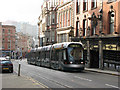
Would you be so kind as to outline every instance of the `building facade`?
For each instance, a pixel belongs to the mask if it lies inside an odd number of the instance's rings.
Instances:
[[[56,29],[57,33],[57,43],[64,42],[68,42],[72,39],[69,38],[73,36],[74,28],[73,30],[74,24],[74,1],[72,0],[60,0],[59,3],[59,5],[57,9],[57,31]]]
[[[45,35],[46,27],[47,21],[46,23],[46,18],[45,14],[46,16],[45,12],[47,11],[47,0],[44,0],[43,5],[41,7],[41,13],[38,19],[39,20],[38,24],[39,30],[38,34],[39,32],[38,36],[39,34],[38,39],[39,37],[39,46],[47,45],[46,44],[46,36]]]
[[[24,58],[27,52],[29,52],[29,49],[30,51],[33,46],[33,37],[22,33],[23,32],[17,32],[16,35],[16,56],[14,57],[19,58],[21,56]]]
[[[0,21],[0,58],[2,55],[2,23]]]
[[[42,12],[41,13],[38,19],[39,19],[38,25],[39,29],[39,35],[38,38],[39,36],[39,41],[40,45],[38,46],[43,46],[56,43],[57,41],[56,29],[57,27],[57,10],[58,0],[44,0],[44,2],[42,6],[41,7]]]
[[[57,21],[57,10],[58,0],[48,0],[47,3],[47,9],[45,13],[46,15],[45,14],[46,18],[46,23],[47,21],[46,26],[45,34],[46,40],[46,45],[48,45],[53,44],[57,42],[56,35]]]
[[[118,0],[79,0],[75,0],[75,19],[74,24],[75,22],[74,29],[74,36],[76,36],[72,38],[72,41],[78,41],[83,43],[84,45],[84,59],[88,61],[87,62],[86,67],[96,68],[105,69],[116,70],[120,70],[120,59],[119,61],[120,55],[120,17],[119,13],[120,11],[119,9],[120,5],[120,1]]]
[[[2,25],[2,55],[5,56],[11,56],[12,57],[14,53],[15,49],[15,39],[16,27],[11,25]]]

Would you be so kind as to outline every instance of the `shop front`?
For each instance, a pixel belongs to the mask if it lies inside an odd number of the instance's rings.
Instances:
[[[86,62],[86,67],[93,68],[107,69],[109,70],[120,71],[120,36],[109,37],[105,36],[103,37],[99,37],[95,36],[97,37],[81,38],[83,37],[79,38],[78,37],[74,38],[71,38],[72,41],[82,42],[84,45],[84,59],[85,59],[87,63]]]

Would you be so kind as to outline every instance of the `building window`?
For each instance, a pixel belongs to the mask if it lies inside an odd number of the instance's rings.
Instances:
[[[76,13],[79,14],[80,12],[80,0],[77,0],[76,5]]]
[[[97,0],[92,0],[91,5],[91,7],[92,9],[97,7]]]
[[[87,20],[83,20],[83,36],[86,36],[87,34],[86,35],[87,31]]]
[[[55,15],[56,14],[52,13],[52,24],[56,23],[55,22]]]
[[[4,41],[5,40],[4,36],[2,40]]]
[[[109,34],[112,34],[114,32],[114,28],[115,16],[114,18],[115,14],[114,12],[109,12]]]
[[[60,16],[61,16],[59,12],[59,20],[58,18],[59,28],[60,26]]]
[[[61,34],[61,42],[63,42],[63,34]]]
[[[12,33],[10,32],[11,30],[9,28],[8,33],[8,34]]]
[[[5,29],[4,30],[3,28],[2,33],[5,33]]]
[[[64,23],[64,28],[65,26],[65,12],[63,13],[64,15],[63,14],[64,19],[63,21]]]
[[[50,15],[48,15],[48,27],[50,24]]]
[[[92,26],[92,35],[95,35],[96,33],[96,27],[94,26]]]
[[[63,27],[63,13],[61,13],[61,27]]]
[[[8,49],[10,49],[10,44],[8,44]]]
[[[68,11],[66,11],[66,26],[68,26]]]
[[[76,37],[80,36],[79,35],[79,21],[77,21],[76,24]]]
[[[72,20],[71,15],[72,15],[71,12],[72,13],[70,8],[70,25],[71,27],[71,18]]]
[[[4,45],[2,45],[2,49],[5,49]]]
[[[87,10],[87,6],[88,2],[87,4],[88,1],[87,0],[83,0],[83,11],[86,11]]]
[[[56,32],[52,31],[52,42],[56,41],[55,40],[55,33]]]

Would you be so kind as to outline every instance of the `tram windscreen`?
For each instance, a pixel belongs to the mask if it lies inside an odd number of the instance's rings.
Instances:
[[[68,53],[69,61],[72,62],[78,61],[83,59],[83,50],[81,45],[70,45],[68,48]]]

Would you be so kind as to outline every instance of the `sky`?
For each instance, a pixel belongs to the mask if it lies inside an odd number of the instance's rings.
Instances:
[[[43,4],[43,0],[0,0],[0,22],[4,22],[8,20],[10,20],[20,22],[27,22],[33,25],[37,25],[38,19],[39,15],[40,17],[41,9],[41,5]]]

